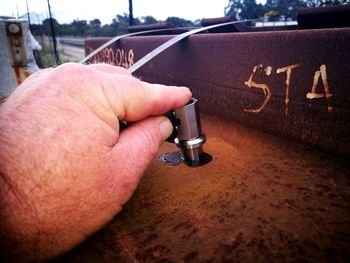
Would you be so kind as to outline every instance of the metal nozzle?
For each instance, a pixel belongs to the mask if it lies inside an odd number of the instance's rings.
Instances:
[[[203,146],[206,140],[206,136],[202,133],[198,138],[194,139],[186,140],[181,141],[176,139],[175,142],[177,146],[181,149],[183,156],[185,162],[191,166],[198,166],[202,164]]]
[[[198,100],[194,98],[190,98],[192,99],[184,106],[180,108],[173,111],[174,119],[172,119],[173,124],[175,132],[172,138],[176,144],[181,150],[183,155],[184,160],[188,165],[193,166],[198,166],[202,164],[203,146],[206,140],[206,136],[202,133],[199,112]]]

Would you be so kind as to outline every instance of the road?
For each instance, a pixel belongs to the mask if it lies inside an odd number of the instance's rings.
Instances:
[[[82,38],[59,38],[58,41],[58,46],[61,60],[65,62],[78,62],[82,59],[83,59],[85,55],[84,44],[84,39]]]

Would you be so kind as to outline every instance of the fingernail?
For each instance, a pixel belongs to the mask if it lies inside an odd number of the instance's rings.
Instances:
[[[164,141],[170,136],[173,130],[173,127],[169,119],[165,117],[162,117],[162,120],[161,120],[159,125],[160,131],[161,136]]]
[[[186,93],[191,94],[192,97],[192,93],[191,90],[187,87],[181,87]]]

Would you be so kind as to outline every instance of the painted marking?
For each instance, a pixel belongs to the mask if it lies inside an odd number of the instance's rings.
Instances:
[[[122,48],[117,48],[115,51],[111,48],[105,48],[90,59],[90,63],[92,64],[101,63],[105,63],[122,67],[127,68],[131,67],[135,62],[134,60],[135,56],[133,49],[130,49],[127,51]],[[89,47],[88,48],[91,52],[93,49]]]
[[[286,83],[285,96],[285,115],[288,115],[289,97],[290,83],[292,70],[300,66],[298,65],[300,64],[294,64],[285,67],[279,68],[277,68],[276,73],[279,74],[285,72],[286,72],[286,78],[285,85]]]
[[[326,65],[322,64],[319,70],[316,71],[313,78],[313,83],[311,88],[311,92],[306,93],[306,98],[310,100],[309,107],[312,107],[311,101],[315,99],[327,99],[328,107],[327,106],[328,112],[332,112],[333,108],[331,100],[332,95],[329,85],[327,76]],[[245,112],[260,113],[265,107],[269,101],[271,97],[271,93],[270,88],[267,84],[263,83],[257,83],[252,80],[257,71],[264,71],[267,76],[270,76],[272,72],[272,66],[267,66],[266,68],[261,64],[254,66],[254,67],[247,81],[244,82],[244,85],[248,86],[248,88],[252,88],[261,89],[264,93],[265,99],[259,107],[251,109],[244,109]],[[288,116],[289,106],[289,96],[290,92],[292,71],[300,66],[300,64],[293,64],[288,66],[282,67],[276,69],[276,74],[286,73],[285,88],[285,115]],[[321,78],[323,86],[323,93],[318,93],[317,88],[320,78]]]
[[[244,82],[244,84],[250,88],[253,88],[262,89],[264,93],[265,97],[263,102],[260,107],[258,107],[254,109],[244,109],[245,112],[250,112],[257,113],[261,112],[270,99],[271,95],[270,89],[268,85],[266,84],[261,83],[257,83],[252,80],[257,70],[264,70],[266,75],[270,75],[271,73],[272,68],[270,66],[264,69],[263,68],[262,64],[258,65],[256,65],[253,69],[253,70],[248,80],[249,81]]]
[[[317,70],[314,75],[313,86],[312,84],[311,92],[310,92],[306,94],[306,98],[310,99],[309,107],[311,107],[311,101],[314,99],[321,99],[326,98],[328,103],[328,112],[332,112],[333,108],[330,99],[333,95],[330,90],[330,89],[327,78],[326,65],[324,64],[320,66],[320,70]],[[320,76],[321,77],[324,89],[324,93],[317,93],[317,86],[319,82],[319,81]]]

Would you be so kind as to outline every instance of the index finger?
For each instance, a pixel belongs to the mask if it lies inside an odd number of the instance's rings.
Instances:
[[[138,121],[150,116],[160,115],[172,109],[178,108],[186,104],[193,95],[187,87],[169,86],[158,84],[152,84],[138,80],[139,79],[129,76],[110,76],[109,81],[103,87],[106,98],[110,106],[113,110],[119,121],[123,120],[128,121]]]
[[[95,69],[100,71],[104,73],[117,74],[125,75],[130,76],[132,75],[125,69],[126,68],[110,65],[111,64],[99,63],[97,64],[91,64],[87,65],[87,67]]]

